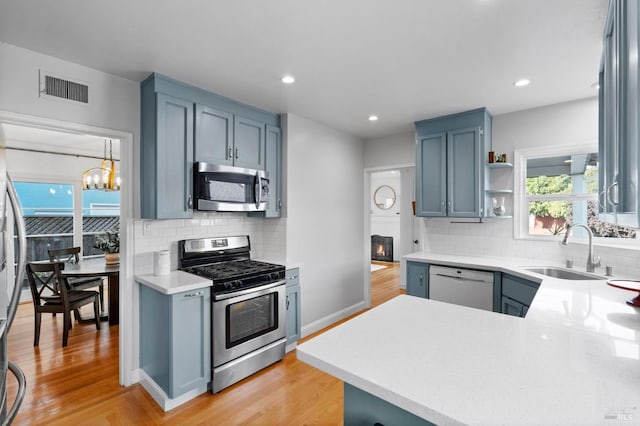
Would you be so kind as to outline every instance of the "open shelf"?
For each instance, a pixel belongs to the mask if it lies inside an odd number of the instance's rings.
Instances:
[[[489,195],[496,194],[512,194],[513,192],[513,190],[507,189],[488,189],[484,191]]]
[[[485,216],[481,219],[484,220],[488,220],[486,219],[493,220],[511,219],[514,217],[511,215],[505,215],[501,216]]]
[[[511,163],[493,162],[495,163],[487,163],[487,167],[491,169],[504,168],[513,168],[513,164]]]

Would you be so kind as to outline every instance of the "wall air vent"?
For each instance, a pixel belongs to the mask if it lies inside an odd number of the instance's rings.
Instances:
[[[66,79],[41,71],[40,86],[40,92],[41,96],[63,99],[87,104],[89,103],[88,96],[88,85]]]

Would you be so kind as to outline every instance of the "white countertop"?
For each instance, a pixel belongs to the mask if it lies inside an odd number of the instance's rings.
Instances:
[[[502,271],[542,282],[525,319],[409,296],[399,296],[297,347],[298,358],[357,387],[437,424],[636,424],[640,421],[640,311],[625,304],[635,293],[609,287],[605,280],[571,281],[549,278],[523,270],[526,265],[546,266],[550,263],[518,259],[488,258],[416,253],[404,259],[454,266]],[[631,414],[632,420],[625,421],[605,418]]]
[[[303,265],[303,263],[298,261],[279,259],[281,258],[269,258],[265,257],[263,258],[252,258],[252,261],[253,260],[276,264],[283,265],[287,268],[285,269],[301,268]]]
[[[167,275],[158,276],[151,274],[136,275],[135,278],[136,281],[157,291],[167,295],[204,288],[212,286],[212,280],[178,270],[174,270]]]

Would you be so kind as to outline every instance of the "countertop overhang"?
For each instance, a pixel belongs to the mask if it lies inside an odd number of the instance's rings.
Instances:
[[[297,355],[299,359],[359,388],[436,424],[615,424],[616,420],[637,422],[640,418],[640,311],[624,303],[634,294],[608,286],[605,280],[571,281],[548,278],[525,271],[523,267],[550,263],[529,260],[414,253],[404,259],[435,264],[505,272],[541,283],[525,319],[411,296],[399,296],[297,347]]]
[[[135,281],[166,295],[176,294],[177,293],[211,287],[213,283],[211,279],[205,278],[178,270],[175,270],[165,275],[143,274],[135,276]]]

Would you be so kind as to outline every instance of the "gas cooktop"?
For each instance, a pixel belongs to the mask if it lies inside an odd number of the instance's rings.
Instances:
[[[257,261],[249,259],[249,240],[247,235],[242,237],[228,237],[212,239],[185,240],[179,242],[180,250],[180,269],[186,272],[211,279],[213,283],[213,290],[214,294],[226,293],[259,286],[283,280],[285,276],[285,266]]]

